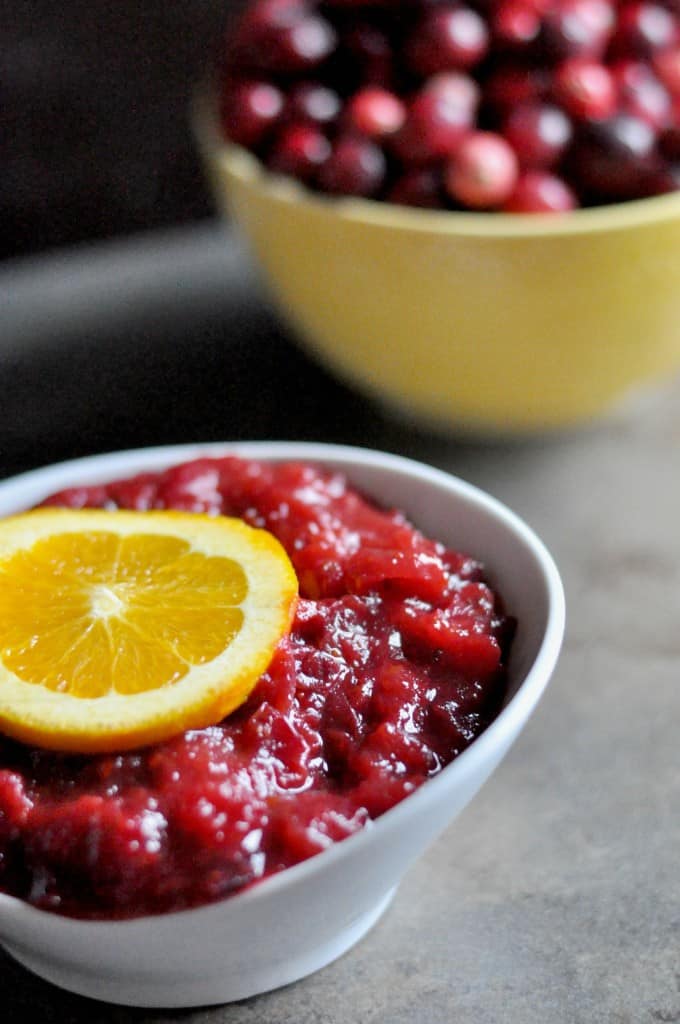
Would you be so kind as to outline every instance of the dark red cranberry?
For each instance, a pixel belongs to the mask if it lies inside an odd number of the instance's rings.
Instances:
[[[254,34],[252,43],[257,49],[257,59],[259,67],[270,72],[281,74],[307,72],[315,68],[327,58],[335,49],[337,42],[335,31],[328,21],[319,16],[306,13],[302,8],[293,8],[289,20],[282,26],[268,27]]]
[[[612,115],[616,109],[618,101],[616,85],[608,68],[597,62],[580,58],[572,58],[559,65],[555,74],[554,87],[555,98],[566,111],[576,118],[601,120]]]
[[[426,86],[414,99],[408,111],[406,121],[402,129],[393,138],[393,149],[404,163],[424,163],[452,155],[461,141],[471,128],[474,122],[474,112],[434,90],[429,91]]]
[[[651,175],[646,180],[646,186],[644,190],[644,195],[648,196],[661,195],[675,192],[680,190],[680,162],[663,167]]]
[[[222,123],[227,136],[234,142],[246,147],[257,147],[278,121],[284,107],[284,99],[281,91],[270,83],[259,81],[246,81],[232,87],[226,99],[222,113]]]
[[[644,190],[644,182],[656,169],[658,163],[655,152],[656,134],[647,122],[627,114],[618,114],[606,120],[583,125],[573,157],[573,172],[580,187],[596,198],[605,197],[615,200],[635,198]]]
[[[678,21],[668,9],[660,4],[651,2],[626,4],[619,13],[616,32],[613,42],[614,52],[626,55],[648,57],[659,51],[669,49],[677,43],[679,38],[679,28]]]
[[[324,126],[332,124],[339,115],[341,108],[341,99],[335,91],[319,83],[313,82],[304,82],[293,87],[288,96],[285,111],[287,117],[293,121],[307,121]]]
[[[666,159],[674,163],[680,163],[680,120],[677,124],[664,130],[661,134],[659,140],[659,147],[662,154]]]
[[[501,114],[509,112],[515,105],[544,98],[549,92],[549,77],[544,70],[531,67],[525,68],[513,65],[502,66],[491,73],[485,84],[484,91],[484,104]]]
[[[518,161],[513,149],[501,136],[490,132],[474,132],[464,139],[446,170],[444,178],[445,187],[453,199],[472,209],[491,209],[501,207],[514,191],[519,175]]]
[[[547,172],[534,170],[529,170],[520,176],[514,191],[503,207],[504,212],[521,213],[535,213],[544,212],[562,213],[575,209],[578,205],[577,197],[563,179]]]
[[[368,137],[378,139],[394,134],[403,126],[406,118],[406,107],[399,98],[392,93],[379,87],[367,87],[358,92],[348,100],[345,112],[345,123],[348,128]]]
[[[440,208],[443,204],[443,192],[441,172],[437,168],[427,167],[422,167],[406,171],[395,183],[387,197],[390,202],[398,204],[431,209]]]
[[[561,158],[571,141],[573,133],[571,122],[567,115],[557,106],[546,104],[530,103],[517,106],[506,119],[503,131],[524,167],[539,168],[545,169],[554,166]]]
[[[672,102],[669,93],[647,64],[637,61],[626,60],[617,62],[611,69],[617,87],[622,110],[648,121],[655,129],[661,129],[670,123],[672,116]]]
[[[364,197],[374,196],[382,187],[386,173],[386,161],[382,150],[370,140],[349,135],[345,135],[338,138],[333,146],[331,156],[320,170],[318,183],[322,190],[331,194]]]
[[[319,129],[308,123],[288,125],[281,133],[274,144],[267,159],[267,164],[271,170],[297,178],[306,183],[313,181],[318,171],[330,156],[331,146],[328,140]]]
[[[614,25],[614,12],[610,0],[563,0],[548,7],[542,25],[542,46],[551,62],[577,57],[598,59],[602,57],[609,41]]]
[[[406,59],[415,73],[425,77],[447,70],[463,70],[474,67],[486,53],[489,43],[489,33],[485,22],[477,12],[468,7],[447,5],[427,12],[406,47]]]
[[[427,80],[422,87],[423,92],[436,95],[443,101],[469,113],[471,120],[475,118],[481,95],[481,90],[476,81],[467,74],[453,71],[436,74]]]

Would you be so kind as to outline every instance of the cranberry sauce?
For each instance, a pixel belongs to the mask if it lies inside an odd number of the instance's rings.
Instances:
[[[202,460],[110,485],[70,489],[50,498],[47,504],[81,507],[184,510],[234,515],[276,534],[289,553],[298,574],[301,595],[293,626],[245,705],[214,727],[188,732],[162,744],[126,754],[88,757],[54,754],[0,739],[0,888],[42,908],[79,917],[126,917],[184,908],[216,900],[313,855],[357,831],[408,795],[462,751],[498,713],[504,694],[504,663],[513,626],[484,580],[481,564],[422,536],[398,511],[384,512],[352,490],[341,475],[300,464],[271,465],[227,458]]]

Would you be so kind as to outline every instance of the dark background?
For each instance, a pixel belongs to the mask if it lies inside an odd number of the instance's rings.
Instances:
[[[237,0],[22,0],[18,3],[0,0],[0,258],[24,255],[85,240],[110,237],[164,225],[188,223],[211,215],[213,209],[193,147],[187,118],[191,89],[207,68],[209,56],[239,4]]]

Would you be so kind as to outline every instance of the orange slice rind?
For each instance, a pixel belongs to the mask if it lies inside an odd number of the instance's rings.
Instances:
[[[270,662],[277,645],[290,626],[297,593],[296,575],[284,549],[269,532],[252,528],[237,519],[176,512],[134,512],[46,508],[0,520],[0,731],[16,739],[50,749],[85,753],[124,750],[159,741],[186,730],[214,724],[243,703]]]

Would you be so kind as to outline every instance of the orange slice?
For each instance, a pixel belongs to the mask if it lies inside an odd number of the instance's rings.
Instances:
[[[185,730],[216,723],[242,703],[270,662],[276,646],[291,624],[298,584],[285,550],[272,535],[231,518],[169,512],[83,511],[47,508],[0,520],[0,730],[19,740],[52,749],[79,752],[123,750],[159,741]]]

